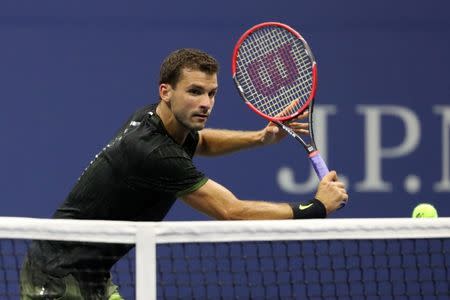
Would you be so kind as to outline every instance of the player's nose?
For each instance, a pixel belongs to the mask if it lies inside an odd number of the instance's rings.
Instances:
[[[213,107],[214,101],[214,97],[211,97],[207,94],[203,96],[200,103],[201,108],[209,111]]]

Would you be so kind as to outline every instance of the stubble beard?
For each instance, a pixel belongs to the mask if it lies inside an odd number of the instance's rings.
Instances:
[[[197,131],[201,130],[205,127],[205,123],[195,123],[188,120],[194,118],[194,116],[193,115],[189,115],[191,116],[185,118],[175,115],[176,120],[185,128],[190,131],[194,130]]]

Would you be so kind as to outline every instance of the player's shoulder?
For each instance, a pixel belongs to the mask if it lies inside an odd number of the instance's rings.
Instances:
[[[157,104],[155,102],[154,104],[150,104],[143,106],[139,108],[133,112],[130,118],[130,120],[139,121],[141,121],[149,114],[156,111]]]
[[[140,154],[139,157],[152,155],[152,157],[159,157],[163,158],[174,157],[192,158],[199,138],[197,132],[193,131],[189,133],[185,142],[183,145],[177,144],[170,136],[167,132],[162,121],[156,113],[157,104],[152,104],[143,107],[135,111],[129,122],[127,127],[124,132],[122,142],[126,144],[128,149],[136,152]]]
[[[131,150],[139,152],[142,155],[148,155],[156,152],[168,155],[173,155],[181,153],[183,149],[168,135],[164,128],[151,113],[144,116],[139,122],[134,120],[134,124],[131,124],[127,131],[123,136],[122,142]]]
[[[168,149],[172,148],[176,146],[172,139],[165,134],[160,128],[150,120],[151,116],[147,116],[139,122],[135,121],[137,124],[132,125],[123,136],[121,140],[121,144],[129,151],[141,153],[141,156],[145,156],[161,148]]]

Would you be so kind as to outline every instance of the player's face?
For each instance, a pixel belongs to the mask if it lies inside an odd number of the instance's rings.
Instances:
[[[179,81],[176,86],[172,91],[172,95],[170,103],[172,112],[178,123],[187,129],[192,130],[199,130],[203,129],[214,105],[216,92],[218,87],[217,78],[217,74],[208,74],[197,70],[183,69]]]

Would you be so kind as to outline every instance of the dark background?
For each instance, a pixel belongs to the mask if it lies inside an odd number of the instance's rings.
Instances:
[[[248,110],[239,97],[232,82],[230,67],[232,50],[239,36],[251,26],[264,21],[279,21],[294,27],[307,39],[318,61],[319,83],[317,98],[318,111],[330,111],[327,120],[317,123],[319,145],[330,167],[337,170],[347,182],[351,200],[347,207],[332,216],[337,217],[409,217],[414,206],[420,202],[431,202],[437,207],[441,216],[450,216],[449,141],[450,113],[450,5],[448,1],[323,1],[112,1],[1,1],[0,6],[0,126],[1,130],[0,167],[1,196],[0,216],[49,217],[69,191],[82,171],[134,110],[157,99],[157,82],[160,62],[170,51],[185,47],[201,48],[214,56],[221,62],[220,88],[210,127],[252,130],[264,127],[266,122]],[[313,177],[302,148],[289,138],[277,145],[251,150],[219,158],[196,158],[199,169],[234,192],[239,198],[284,201],[307,199],[313,195],[312,185],[302,185]],[[197,220],[206,218],[181,203],[177,203],[167,219],[176,220]],[[369,125],[368,117],[380,115],[381,126]],[[412,119],[410,128],[399,113],[405,110]],[[385,187],[373,183],[373,178],[383,179]],[[380,154],[366,159],[370,149]],[[280,170],[291,172],[287,177],[280,176]],[[372,185],[360,186],[371,177]],[[374,126],[378,131],[369,134],[367,130]],[[410,188],[406,188],[405,181],[412,183]],[[407,136],[412,137],[408,146]]]

